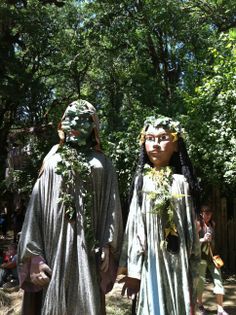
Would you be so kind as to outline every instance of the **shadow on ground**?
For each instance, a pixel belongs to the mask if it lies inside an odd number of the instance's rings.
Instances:
[[[225,294],[224,299],[224,309],[231,315],[236,315],[236,275],[223,275],[224,281]],[[209,315],[212,314],[217,314],[215,297],[213,293],[213,284],[211,283],[211,279],[208,279],[205,292],[204,293],[203,297],[204,305],[207,310]]]
[[[116,283],[113,289],[106,297],[106,305],[107,315],[131,315],[131,301],[121,296],[121,292],[123,284]],[[22,298],[22,290],[17,291],[19,292],[15,292],[4,294],[0,295],[0,315],[20,315],[20,311]],[[236,275],[223,275],[224,281],[225,292],[224,305],[225,310],[231,315],[236,315]],[[212,283],[210,278],[209,278],[206,285],[206,289],[203,296],[204,304],[208,311],[209,315],[213,314],[217,314],[216,309],[215,297],[212,291],[213,287]],[[12,241],[12,235],[11,230],[8,234],[7,239],[5,240],[0,239],[0,248],[6,248]]]

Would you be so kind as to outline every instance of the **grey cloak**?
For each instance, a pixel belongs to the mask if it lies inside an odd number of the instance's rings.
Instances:
[[[194,314],[194,300],[196,293],[196,287],[198,276],[198,267],[200,259],[200,250],[198,237],[195,225],[195,220],[193,212],[191,199],[189,195],[189,187],[187,181],[184,176],[175,174],[170,189],[174,206],[174,221],[179,235],[180,243],[180,251],[176,254],[170,253],[165,246],[165,235],[166,219],[165,215],[161,216],[153,212],[153,201],[149,195],[157,190],[154,181],[146,174],[143,179],[143,197],[142,206],[140,207],[138,202],[137,185],[137,178],[136,181],[125,233],[124,238],[120,264],[120,269],[130,277],[140,279],[141,281],[138,306],[137,315],[187,315]]]
[[[116,270],[115,266],[119,258],[121,241],[123,232],[121,212],[116,175],[115,171],[109,159],[103,153],[92,151],[89,161],[91,168],[90,184],[92,185],[93,197],[92,218],[96,240],[100,247],[110,245],[110,263],[108,272],[102,274],[99,270],[94,252],[89,250],[85,240],[83,196],[80,188],[81,182],[78,173],[75,187],[76,205],[76,222],[70,222],[65,216],[64,204],[59,202],[60,192],[63,186],[62,176],[56,173],[57,164],[61,159],[60,154],[56,152],[45,159],[45,166],[42,174],[35,184],[27,211],[19,243],[18,256],[19,260],[18,265],[21,285],[25,292],[22,315],[33,315],[37,314],[50,315],[100,315],[105,314],[104,299],[104,294],[111,289],[116,277]],[[31,259],[41,256],[53,271],[49,285],[42,290],[31,283],[29,278]]]

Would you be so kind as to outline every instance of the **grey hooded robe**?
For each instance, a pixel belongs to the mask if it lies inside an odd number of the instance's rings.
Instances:
[[[79,175],[76,184],[76,207],[77,217],[75,222],[69,222],[65,215],[65,208],[59,201],[62,184],[62,177],[56,173],[57,162],[61,160],[60,154],[56,152],[45,161],[45,167],[43,173],[35,184],[27,211],[19,244],[19,273],[21,285],[25,292],[22,315],[33,315],[37,314],[50,315],[100,315],[105,314],[104,299],[104,292],[111,290],[116,274],[115,265],[119,258],[120,248],[123,232],[121,211],[115,171],[109,159],[100,152],[92,151],[89,161],[91,168],[91,182],[93,193],[93,202],[92,217],[97,243],[102,247],[109,244],[110,250],[110,263],[108,272],[104,274],[100,273],[94,252],[89,251],[86,243],[83,222],[83,197],[81,193]],[[31,283],[29,277],[32,258],[40,255],[53,271],[49,285],[42,290]]]

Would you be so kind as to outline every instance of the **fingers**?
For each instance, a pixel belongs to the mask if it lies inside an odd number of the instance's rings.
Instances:
[[[30,276],[31,280],[32,283],[38,286],[45,286],[49,284],[52,272],[52,271],[48,265],[44,263],[40,263],[38,266],[38,271],[32,272]]]
[[[127,288],[127,287],[125,282],[122,288],[121,295],[124,296],[126,292]]]
[[[31,274],[30,279],[31,277],[31,282],[36,285],[39,286],[43,286],[41,287],[48,285],[49,281],[50,283],[50,278],[43,272],[39,272],[41,273],[35,274],[36,273]]]
[[[205,241],[209,241],[207,242],[211,241],[211,236],[206,236],[205,239]]]
[[[100,267],[100,270],[103,272],[107,272],[108,271],[109,263],[109,258],[107,259],[105,259],[102,263]]]
[[[134,300],[136,296],[136,291],[135,293],[133,289],[128,289],[127,292],[127,297],[132,300]]]
[[[132,300],[135,300],[136,296],[136,294],[132,294],[131,297]]]
[[[136,296],[137,293],[136,290],[127,287],[126,283],[125,283],[122,289],[121,294],[123,296],[125,296],[125,293],[128,298],[129,299],[130,299],[134,300]]]
[[[128,276],[125,276],[119,280],[118,283],[124,283],[126,281],[127,277]]]
[[[102,251],[101,256],[101,260],[104,261],[105,257],[105,253],[106,252]]]
[[[126,276],[122,278],[118,281],[119,285],[120,283],[124,283],[124,284],[121,291],[121,295],[124,296],[125,294],[125,292],[127,288],[126,282],[127,276]]]
[[[135,278],[131,278],[127,276],[124,277],[117,282],[120,283],[124,283],[121,293],[122,297],[123,296],[126,294],[129,299],[131,298],[133,301],[135,298],[137,293],[139,292],[140,288],[140,280]]]
[[[102,249],[101,258],[101,262],[102,262],[100,266],[100,270],[103,272],[107,272],[108,271],[109,263],[109,248],[107,247],[103,247]]]
[[[43,264],[40,268],[40,271],[47,275],[47,277],[49,277],[50,278],[52,274],[52,270],[51,269],[47,264]]]
[[[121,295],[124,296],[125,296],[125,293],[130,300],[130,297],[133,301],[135,299],[136,295],[139,290],[139,286],[135,287],[130,287],[130,278],[126,276],[124,277],[117,282],[120,283],[124,283],[123,287],[122,288]]]

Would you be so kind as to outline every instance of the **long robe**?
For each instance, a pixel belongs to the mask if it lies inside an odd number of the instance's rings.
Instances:
[[[110,265],[107,274],[101,274],[94,251],[89,250],[86,241],[84,225],[84,198],[81,192],[81,181],[78,173],[75,185],[76,197],[76,222],[70,222],[66,217],[64,204],[59,201],[60,193],[63,188],[63,178],[55,172],[61,157],[59,153],[54,153],[45,159],[44,171],[35,184],[28,207],[19,243],[18,258],[19,274],[22,288],[26,291],[22,314],[33,315],[37,314],[50,315],[104,315],[104,295],[101,289],[101,285],[105,293],[110,290],[115,279],[115,265],[119,259],[120,247],[123,232],[121,212],[116,176],[115,171],[109,159],[102,153],[92,151],[89,160],[91,168],[90,182],[93,193],[93,204],[91,217],[97,244],[101,247],[108,245],[110,249]],[[42,290],[30,282],[30,264],[36,257],[42,257],[52,270],[52,275],[49,285]]]
[[[180,245],[180,251],[176,254],[170,253],[164,245],[165,239],[165,230],[167,217],[156,214],[153,210],[153,201],[150,197],[150,193],[155,192],[156,188],[155,184],[149,175],[145,175],[143,179],[143,197],[142,206],[140,207],[138,202],[137,187],[137,178],[136,180],[125,233],[120,264],[121,270],[125,269],[129,277],[136,278],[141,280],[137,315],[189,315],[194,313],[193,308],[193,300],[196,294],[196,288],[198,272],[198,267],[200,259],[200,247],[195,225],[195,220],[192,207],[191,199],[189,195],[189,186],[184,176],[175,174],[173,177],[173,182],[170,188],[174,207],[174,221],[179,235]]]

